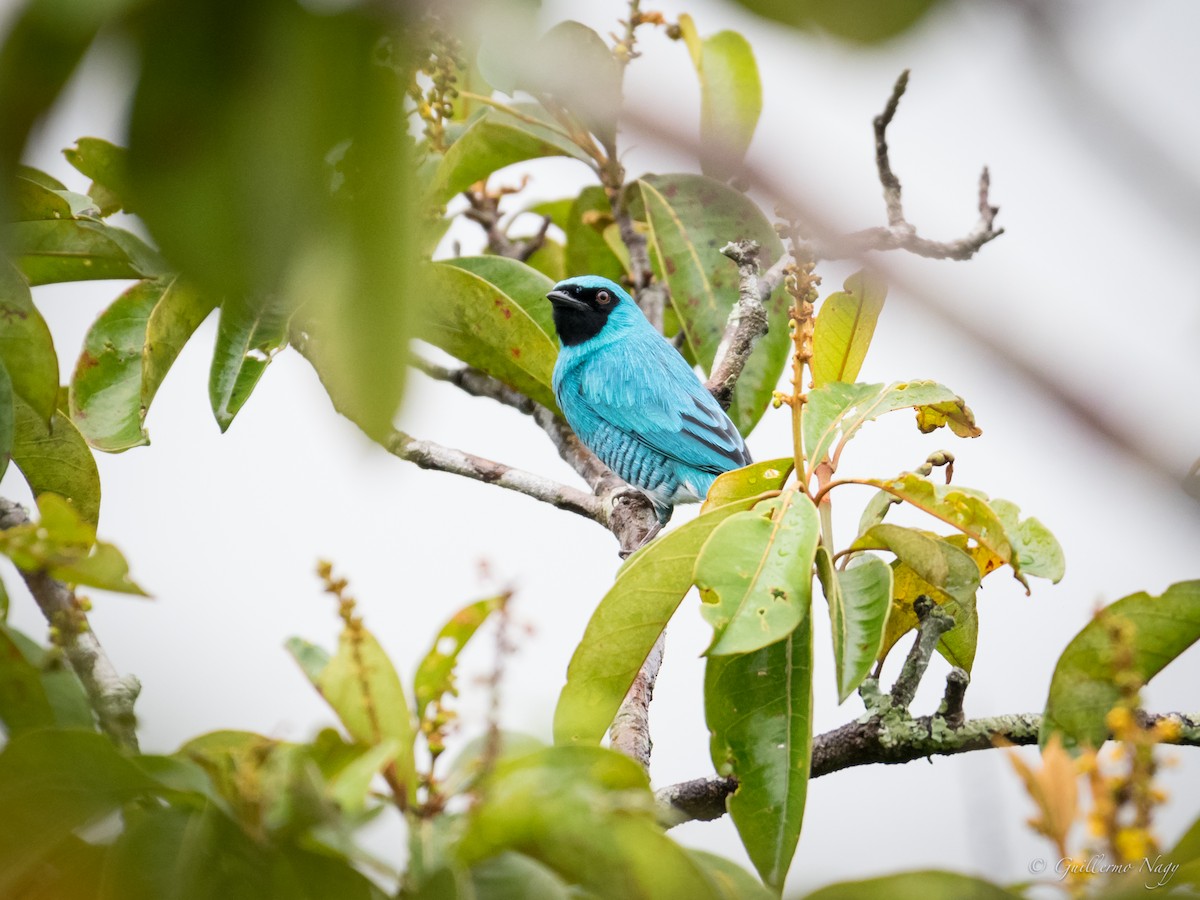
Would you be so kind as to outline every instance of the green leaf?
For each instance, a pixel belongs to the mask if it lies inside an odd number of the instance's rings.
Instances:
[[[887,294],[887,284],[866,270],[859,270],[844,281],[844,290],[832,294],[823,301],[815,323],[813,341],[813,387],[820,387],[832,382],[855,383],[864,360]]]
[[[937,485],[922,476],[912,473],[907,473],[893,480],[872,480],[868,482],[956,528],[1000,560],[1013,566],[1016,577],[1025,583],[1019,568],[1019,563],[1003,523],[988,503],[984,495],[946,485]]]
[[[10,216],[15,221],[30,221],[56,219],[69,219],[77,216],[98,214],[99,210],[92,198],[69,191],[57,181],[44,173],[28,167],[19,166],[10,197],[11,205]]]
[[[275,900],[318,900],[335,897],[341,900],[381,900],[385,895],[347,861],[290,844],[279,846],[257,841],[209,804],[200,808],[158,807],[140,811],[114,844],[104,872],[101,900],[161,900],[164,896],[184,900],[252,900],[259,897]]]
[[[700,82],[701,97],[700,152],[701,170],[705,175],[724,180],[738,173],[753,136],[762,108],[762,87],[756,62],[749,42],[739,33],[725,30],[701,40],[689,15],[684,13],[679,18],[679,26],[687,45]]]
[[[955,873],[930,870],[892,874],[882,877],[827,886],[807,895],[805,900],[1018,900],[1021,895],[1010,892],[981,879]]]
[[[622,70],[606,43],[595,31],[576,21],[562,21],[546,32],[529,51],[527,57],[536,67],[533,77],[521,86],[535,95],[550,94],[603,143],[609,145],[615,143],[617,119],[621,104]]]
[[[25,571],[44,572],[56,579],[70,584],[85,585],[116,592],[144,595],[143,591],[128,577],[128,566],[122,554],[112,545],[96,541],[94,524],[64,498],[53,493],[44,493],[38,497],[40,520],[0,531],[0,552],[8,556],[18,568]]]
[[[130,193],[128,170],[128,151],[100,138],[86,137],[77,140],[75,147],[64,149],[63,153],[68,162],[81,173],[93,180],[89,193],[99,204],[101,216],[106,216],[121,210],[132,212],[128,200]]]
[[[740,5],[760,15],[800,29],[822,31],[852,43],[875,44],[908,32],[933,8],[943,0],[737,0]]]
[[[0,360],[0,479],[4,474],[10,461],[14,437],[14,419],[15,415],[14,398],[11,380],[4,363]],[[3,610],[0,610],[0,622],[4,619]]]
[[[765,882],[777,891],[782,889],[799,838],[805,806],[812,749],[812,641],[811,618],[806,616],[788,638],[745,655],[709,657],[705,677],[705,716],[711,735],[711,755],[719,774],[738,778],[738,789],[726,799],[726,805],[753,864]]]
[[[347,815],[362,814],[367,808],[367,801],[374,778],[387,766],[391,764],[402,754],[404,749],[396,739],[385,739],[377,745],[361,750],[358,755],[334,772],[327,773],[329,794]]]
[[[841,449],[865,423],[887,413],[910,407],[918,408],[937,403],[961,401],[949,388],[932,381],[896,382],[892,385],[830,382],[809,392],[804,412],[803,431],[805,454],[813,466],[831,455],[835,469],[840,457]]]
[[[1200,638],[1200,580],[1175,583],[1158,598],[1143,592],[1127,596],[1105,608],[1071,640],[1058,661],[1051,682],[1040,737],[1042,746],[1056,730],[1062,734],[1065,746],[1100,746],[1108,736],[1104,718],[1123,696],[1118,683],[1131,672],[1144,684]],[[1118,658],[1129,658],[1129,672],[1118,671]],[[1113,631],[1130,630],[1117,644]]]
[[[248,398],[274,356],[287,342],[288,309],[277,297],[255,302],[241,297],[229,297],[221,304],[216,346],[210,372],[209,391],[211,405],[221,431],[225,432]]]
[[[82,518],[94,526],[98,521],[101,493],[99,476],[95,461],[84,439],[68,417],[55,411],[48,428],[30,406],[17,398],[14,405],[15,421],[12,460],[22,473],[39,503],[44,494],[56,494],[68,500]]]
[[[540,246],[526,259],[527,265],[544,275],[554,284],[569,276],[566,267],[565,246],[551,238],[544,237]]]
[[[161,276],[169,272],[166,264],[159,255],[134,234],[97,221],[76,219],[20,222],[9,226],[9,251],[17,267],[31,285],[105,279],[137,279]]]
[[[557,342],[524,307],[537,300],[523,295],[519,301],[496,285],[466,269],[443,263],[433,263],[430,270],[429,285],[431,301],[425,326],[420,336],[466,363],[482,370],[551,409],[557,409],[551,385],[553,369],[557,354]],[[549,307],[543,292],[538,296]],[[530,270],[530,278],[542,279]]]
[[[563,229],[566,237],[565,266],[568,277],[581,274],[594,274],[619,282],[626,276],[626,267],[605,238],[606,229],[615,223],[610,202],[603,188],[590,185],[582,190],[571,206]]]
[[[749,198],[714,179],[693,175],[668,175],[646,177],[639,182],[650,229],[649,243],[671,295],[671,305],[680,322],[690,351],[706,373],[710,370],[732,306],[737,298],[737,269],[719,250],[733,240],[755,240],[763,247],[762,260],[764,265],[779,258],[784,250],[770,222]],[[769,404],[790,351],[786,292],[780,287],[766,304],[770,331],[756,346],[738,383],[729,412],[740,432],[749,433]]]
[[[54,414],[59,388],[59,365],[48,326],[34,305],[28,284],[8,260],[0,259],[0,361],[7,369],[12,382],[13,392],[27,404],[38,419],[46,426]]]
[[[990,501],[990,506],[1004,525],[1020,564],[1020,570],[1025,574],[1048,579],[1057,584],[1065,574],[1065,558],[1061,547],[1054,535],[1036,518],[1019,519],[1019,508],[1009,501],[996,498]]]
[[[446,260],[444,264],[463,269],[474,274],[493,285],[522,309],[539,327],[547,335],[553,338],[555,334],[551,305],[545,297],[553,287],[555,282],[525,263],[510,258],[492,255],[464,257]]]
[[[445,695],[457,696],[455,669],[459,655],[476,632],[493,612],[503,607],[507,600],[507,595],[499,595],[474,602],[459,610],[442,628],[432,646],[418,666],[413,683],[416,715],[419,721],[425,717],[427,707]]]
[[[975,599],[982,574],[972,556],[950,542],[918,530],[892,525],[880,524],[871,528],[854,542],[852,549],[882,549],[894,553],[897,558],[891,567],[893,571],[892,606],[878,659],[884,659],[897,641],[919,624],[913,605],[918,596],[926,595],[954,617],[955,627],[942,636],[938,649],[952,663],[970,672],[976,649],[978,622]]]
[[[657,827],[647,777],[637,763],[615,752],[597,747],[554,747],[497,764],[482,793],[483,801],[471,812],[456,852],[459,862],[470,867],[503,851],[515,851],[530,857],[599,898],[615,900],[655,900],[666,897],[685,897],[706,900],[718,897],[701,868]]]
[[[940,427],[947,426],[955,435],[965,438],[979,437],[983,432],[975,423],[974,414],[960,396],[953,400],[924,406],[917,409],[917,428],[923,433],[929,433]]]
[[[525,121],[492,108],[472,124],[450,147],[438,166],[427,192],[428,203],[443,204],[452,197],[507,166],[537,158],[561,156],[588,162],[589,158],[567,138],[545,126]]]
[[[772,900],[776,896],[756,878],[740,866],[722,857],[695,849],[689,851],[690,855],[705,871],[716,890],[718,896],[724,900]]]
[[[794,469],[794,459],[789,457],[760,462],[724,473],[716,479],[709,491],[702,507],[703,512],[734,501],[746,499],[771,491],[780,491]]]
[[[0,895],[8,896],[8,890],[26,871],[74,831],[109,814],[125,803],[155,790],[157,785],[116,749],[109,739],[95,732],[75,730],[37,729],[12,737],[0,755],[0,806],[6,813],[0,817]]]
[[[470,881],[475,895],[483,900],[526,900],[530,898],[549,900],[578,900],[578,894],[561,878],[545,865],[523,854],[507,851],[474,865],[470,871]]]
[[[893,571],[882,559],[869,554],[855,557],[844,571],[835,571],[829,553],[821,546],[816,555],[817,569],[830,610],[832,636],[839,697],[839,703],[843,703],[866,678],[881,649],[892,603]]]
[[[732,515],[712,532],[696,560],[694,580],[701,593],[701,613],[715,631],[706,655],[746,654],[787,637],[810,613],[813,563],[820,532],[819,516],[809,497],[793,490],[758,503],[752,510]]]
[[[411,798],[416,789],[415,763],[413,758],[414,726],[407,701],[398,675],[388,656],[374,636],[360,625],[343,628],[335,654],[325,662],[303,642],[292,638],[286,646],[322,696],[338,716],[347,732],[354,740],[373,746],[391,738],[400,745],[395,764],[398,779],[407,787]]]
[[[93,324],[85,339],[84,350],[77,364],[70,391],[71,417],[90,445],[111,453],[150,443],[143,426],[149,405],[162,381],[186,341],[213,308],[213,303],[177,277],[139,282],[122,294]]]
[[[639,670],[665,626],[692,585],[696,557],[713,530],[729,516],[753,506],[754,498],[720,506],[661,536],[632,555],[623,565],[615,582],[595,610],[569,664],[566,683],[559,698],[553,721],[556,744],[598,743],[604,735]]]

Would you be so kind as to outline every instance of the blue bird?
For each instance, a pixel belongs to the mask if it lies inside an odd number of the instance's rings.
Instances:
[[[740,433],[677,350],[651,325],[630,295],[609,279],[587,274],[560,281],[548,295],[561,347],[553,373],[553,388],[560,409],[580,440],[623,479],[643,491],[653,504],[661,526],[667,522],[676,503],[703,500],[717,475],[752,462]]]

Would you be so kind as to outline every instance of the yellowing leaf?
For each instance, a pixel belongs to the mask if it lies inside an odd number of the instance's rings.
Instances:
[[[814,326],[812,367],[814,388],[833,382],[855,382],[864,360],[887,294],[887,285],[866,270],[861,270],[846,278],[843,291],[832,294],[822,303]]]
[[[1061,735],[1055,733],[1042,750],[1042,766],[1036,770],[1027,765],[1016,752],[1009,752],[1008,758],[1024,784],[1026,791],[1037,807],[1040,815],[1030,820],[1030,825],[1038,832],[1054,842],[1061,852],[1066,853],[1068,835],[1079,813],[1076,763],[1063,746]]]

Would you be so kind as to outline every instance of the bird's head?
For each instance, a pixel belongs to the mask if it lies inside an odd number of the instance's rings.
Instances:
[[[560,339],[565,346],[580,344],[596,336],[604,327],[613,311],[623,305],[634,307],[634,301],[626,291],[614,282],[606,278],[593,275],[584,275],[570,278],[559,282],[547,296],[552,304],[554,323]]]

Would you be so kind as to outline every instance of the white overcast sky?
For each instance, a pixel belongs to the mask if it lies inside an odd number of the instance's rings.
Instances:
[[[972,225],[978,168],[988,164],[1005,234],[968,264],[887,257],[884,263],[922,294],[892,293],[861,377],[872,382],[935,377],[966,397],[985,432],[976,442],[918,433],[905,413],[866,427],[844,464],[860,474],[885,475],[911,468],[939,447],[957,454],[956,481],[1013,500],[1055,530],[1067,554],[1067,576],[1057,587],[1035,580],[1032,598],[1002,574],[991,576],[980,596],[981,642],[966,705],[969,716],[1040,710],[1057,655],[1098,604],[1200,575],[1200,511],[1194,502],[1071,418],[1045,390],[1013,374],[1006,359],[974,345],[929,310],[948,306],[1042,366],[1179,476],[1200,452],[1199,307],[1200,60],[1194,51],[1200,8],[1189,1],[1067,6],[1068,59],[1128,120],[1120,124],[1060,90],[1060,79],[1006,3],[954,5],[887,48],[860,52],[755,19],[729,3],[657,3],[669,18],[689,10],[703,35],[731,27],[749,36],[763,74],[766,106],[751,158],[847,230],[884,222],[869,127],[901,68],[914,70],[890,138],[909,217],[929,238],[955,238]],[[207,405],[206,378],[216,323],[210,319],[183,353],[148,415],[153,446],[99,459],[104,491],[101,535],[121,546],[153,602],[97,594],[92,624],[118,667],[144,681],[138,706],[145,750],[168,753],[186,738],[216,728],[249,728],[280,738],[305,738],[332,719],[281,647],[294,633],[332,646],[338,623],[311,570],[325,556],[349,579],[364,616],[407,675],[452,610],[501,582],[517,587],[516,618],[529,629],[505,672],[503,724],[548,739],[553,708],[572,648],[618,565],[613,538],[593,524],[496,488],[417,470],[380,452],[334,413],[307,364],[294,352],[280,354],[226,436],[220,435]],[[1052,855],[1022,824],[1032,810],[1002,753],[990,752],[905,766],[856,769],[814,781],[790,885],[796,889],[908,868],[944,867],[1021,880],[1032,858]],[[412,434],[575,482],[540,432],[519,415],[415,376],[401,419]],[[653,712],[655,782],[663,784],[711,773],[700,695],[707,630],[691,598],[672,625]],[[116,44],[92,55],[26,157],[82,191],[87,186],[57,152],[83,134],[122,140],[128,60]],[[629,75],[629,94],[649,113],[697,121],[698,88],[684,47],[648,33]],[[124,286],[111,282],[36,289],[34,298],[53,329],[66,381],[89,323]],[[1174,799],[1159,822],[1169,844],[1200,810],[1200,751],[1182,751],[1164,781]],[[824,604],[817,598],[816,724],[823,732],[861,714],[857,697],[837,708]],[[1200,650],[1193,650],[1146,691],[1150,708],[1197,710]],[[629,174],[696,169],[686,157],[631,134],[624,143]],[[561,0],[545,4],[544,25],[572,17],[608,33],[624,4]],[[485,696],[475,680],[491,662],[486,640],[466,662],[463,730],[475,734],[484,723]],[[580,166],[562,160],[542,166],[528,193],[545,200],[568,195],[587,182]],[[686,843],[745,860],[729,821],[684,826],[673,833]],[[787,412],[770,412],[748,443],[758,459],[789,453]],[[1132,124],[1192,179],[1155,189],[1167,166],[1124,149]],[[45,629],[7,562],[0,573],[14,595],[13,623],[36,636]],[[847,492],[834,508],[838,533],[849,540],[865,495]],[[947,666],[938,659],[913,707],[922,714],[936,707]],[[28,491],[13,469],[0,492],[28,503]],[[825,265],[825,289],[835,290],[852,266]]]

